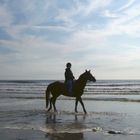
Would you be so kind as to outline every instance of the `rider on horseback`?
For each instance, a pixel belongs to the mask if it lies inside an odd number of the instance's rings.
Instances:
[[[75,79],[71,70],[71,65],[72,67],[71,63],[67,63],[66,65],[65,74],[65,83],[69,94],[72,95],[73,83],[74,78]]]

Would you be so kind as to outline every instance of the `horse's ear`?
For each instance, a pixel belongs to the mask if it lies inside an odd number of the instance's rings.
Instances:
[[[87,71],[90,73],[91,70]]]
[[[88,72],[86,69],[85,72]]]

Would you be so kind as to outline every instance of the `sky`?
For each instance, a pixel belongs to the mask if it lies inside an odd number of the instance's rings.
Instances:
[[[70,61],[72,64],[72,71],[76,78],[87,69],[98,79],[140,79],[140,0],[0,0],[0,80],[50,79],[64,79],[65,64]]]

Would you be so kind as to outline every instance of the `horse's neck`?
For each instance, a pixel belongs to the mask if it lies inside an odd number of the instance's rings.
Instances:
[[[78,86],[82,89],[84,89],[85,85],[86,87],[87,80],[86,80],[83,78],[79,78],[77,81]]]

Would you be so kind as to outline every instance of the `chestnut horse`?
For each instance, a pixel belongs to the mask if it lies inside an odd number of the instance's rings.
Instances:
[[[48,110],[49,112],[52,108],[52,104],[55,112],[56,110],[57,112],[55,105],[56,99],[61,95],[72,97],[76,97],[75,108],[75,112],[77,112],[77,107],[78,101],[80,102],[83,108],[84,113],[86,114],[86,110],[84,106],[84,104],[81,97],[84,92],[84,89],[86,85],[87,81],[91,81],[96,82],[96,80],[92,74],[91,74],[89,70],[88,72],[87,70],[82,74],[80,75],[78,79],[74,82],[73,89],[73,94],[71,95],[69,94],[67,89],[65,83],[64,83],[57,81],[50,84],[48,86],[46,90],[46,109],[48,106],[50,100],[50,106]],[[51,98],[49,98],[50,96],[50,92],[52,96]]]

